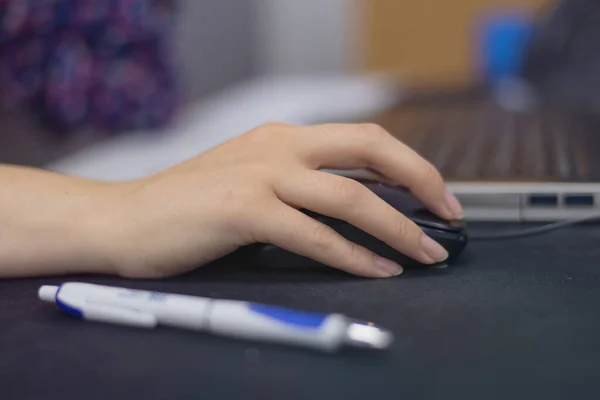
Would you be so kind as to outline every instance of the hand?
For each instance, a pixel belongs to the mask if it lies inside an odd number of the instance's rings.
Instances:
[[[303,214],[301,208],[345,220],[378,238],[412,258],[428,264],[444,260],[448,256],[443,248],[428,237],[412,222],[355,180],[318,170],[323,169],[344,170],[370,168],[386,178],[407,188],[433,212],[445,219],[458,218],[462,212],[459,203],[446,189],[442,178],[434,167],[377,125],[328,125],[301,127],[275,123],[259,127],[181,164],[141,180],[117,185],[112,190],[110,211],[103,215],[101,223],[104,233],[104,253],[110,256],[109,262],[118,274],[130,277],[162,277],[185,272],[225,255],[242,246],[256,242],[273,244],[352,274],[367,277],[389,277],[401,274],[402,268],[391,261],[382,259],[364,248],[346,240],[330,228]]]

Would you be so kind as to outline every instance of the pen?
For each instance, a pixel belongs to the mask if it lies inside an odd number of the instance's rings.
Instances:
[[[393,339],[392,333],[371,323],[355,320],[340,314],[325,314],[305,312],[263,304],[240,301],[215,299],[185,295],[139,290],[77,282],[68,282],[57,286],[41,286],[37,294],[41,300],[54,303],[62,310],[75,317],[90,321],[118,324],[143,328],[154,328],[159,325],[205,332],[230,338],[269,342],[313,348],[317,350],[333,352],[348,347],[383,349],[389,347]]]

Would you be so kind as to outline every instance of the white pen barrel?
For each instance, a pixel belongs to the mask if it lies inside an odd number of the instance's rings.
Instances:
[[[343,316],[336,314],[321,314],[301,312],[282,308],[236,301],[219,300],[214,301],[209,316],[208,329],[214,333],[243,339],[274,342],[311,347],[323,350],[336,350],[343,342],[345,333],[348,326],[347,320]]]
[[[162,325],[195,330],[201,330],[206,329],[208,311],[212,300],[200,297],[144,291],[129,291],[122,289],[115,301],[119,305],[127,306],[151,313],[156,317],[159,325]]]
[[[75,307],[85,316],[90,306],[102,306],[135,310],[153,315],[159,325],[163,325],[194,330],[203,330],[206,326],[208,312],[212,300],[200,297],[130,289],[81,283],[67,283],[60,287],[57,296],[72,307],[79,303],[82,307]],[[48,297],[50,290],[45,288],[40,294]]]
[[[298,346],[311,347],[319,350],[334,351],[344,345],[382,349],[388,347],[392,339],[392,334],[372,324],[351,320],[339,314],[325,314],[306,312],[260,304],[228,300],[216,300],[200,297],[135,290],[84,283],[70,282],[58,286],[44,286],[39,289],[38,296],[45,301],[53,301],[64,311],[77,318],[100,322],[105,322],[147,328],[163,325],[201,331],[205,330],[214,334],[249,340],[280,343]]]

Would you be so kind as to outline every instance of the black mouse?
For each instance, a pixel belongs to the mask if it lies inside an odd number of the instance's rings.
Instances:
[[[468,237],[465,222],[461,220],[448,221],[440,218],[430,212],[406,190],[402,188],[389,186],[379,182],[358,180],[378,196],[414,222],[429,236],[445,248],[449,254],[448,259],[440,264],[445,265],[461,253],[467,245]],[[348,240],[363,246],[382,257],[395,261],[404,268],[420,268],[431,267],[431,265],[422,264],[410,258],[376,238],[345,221],[325,216],[306,210],[301,210],[306,214],[331,227]],[[257,265],[277,268],[322,266],[317,262],[270,244],[261,244],[256,247],[254,257]]]

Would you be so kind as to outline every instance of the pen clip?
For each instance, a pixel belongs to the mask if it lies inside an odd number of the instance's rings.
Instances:
[[[103,304],[86,302],[83,311],[84,318],[91,321],[103,322],[130,326],[146,328],[154,328],[157,324],[157,320],[155,316],[149,313],[133,309]]]

